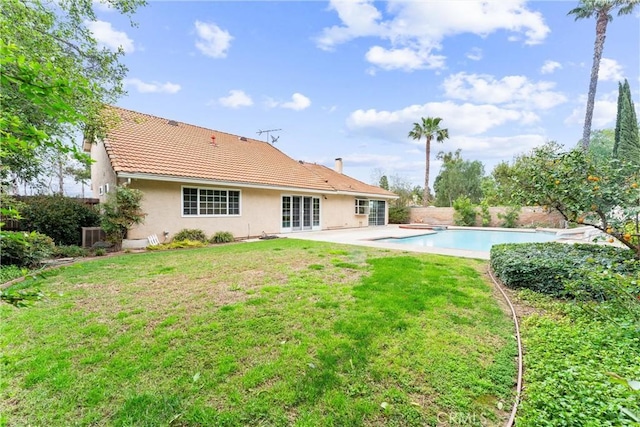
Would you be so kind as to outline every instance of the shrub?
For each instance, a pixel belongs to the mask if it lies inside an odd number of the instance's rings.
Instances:
[[[219,231],[221,232],[217,232],[210,238],[210,243],[226,243],[233,242],[235,239],[232,233],[231,232]]]
[[[558,297],[574,297],[573,292],[565,287],[567,281],[572,280],[575,286],[590,294],[592,298],[601,298],[600,292],[592,287],[586,273],[599,268],[604,268],[616,273],[627,275],[635,271],[640,271],[640,263],[633,261],[633,252],[619,248],[586,244],[576,244],[572,245],[553,242],[547,243],[507,244],[494,245],[491,249],[491,267],[506,286],[516,289],[521,288],[527,288],[534,291]]]
[[[206,235],[203,230],[197,229],[183,229],[177,233],[172,239],[174,242],[181,241],[191,240],[192,241],[199,241],[204,243],[208,241]]]
[[[408,207],[404,206],[389,206],[388,214],[389,218],[389,224],[405,224],[409,223],[410,219],[410,211]]]
[[[98,257],[101,256],[105,256],[107,252],[105,248],[96,248],[93,252],[94,256]]]
[[[498,218],[503,220],[502,227],[509,228],[515,228],[517,224],[517,221],[519,217],[521,209],[519,206],[509,206],[504,214],[498,212]]]
[[[55,257],[65,258],[68,257],[86,257],[89,252],[85,249],[81,247],[74,245],[59,245],[54,248],[53,255]]]
[[[26,275],[28,271],[27,269],[19,267],[15,265],[2,265],[0,268],[0,284],[5,283],[18,278]]]
[[[133,225],[142,223],[146,214],[141,211],[141,201],[144,194],[139,190],[130,188],[123,186],[119,186],[113,191],[109,193],[107,202],[102,205],[102,210],[101,225],[107,237],[107,240],[113,244],[116,250],[120,249],[123,240],[126,236],[129,230]]]
[[[471,201],[468,197],[461,196],[453,202],[453,206],[455,211],[454,216],[454,221],[455,225],[464,226],[471,226],[475,225],[476,218],[476,214],[475,207]]]
[[[491,214],[490,214],[488,201],[484,198],[480,204],[480,214],[483,228],[484,227],[486,227],[490,225],[491,221]]]
[[[82,244],[81,228],[97,226],[99,222],[99,213],[92,207],[85,205],[78,199],[71,198],[58,195],[45,195],[27,198],[23,200],[24,206],[20,212],[22,218],[19,222],[20,229],[26,231],[36,231],[51,237],[57,245],[78,245]]]
[[[205,243],[198,240],[190,240],[174,240],[169,243],[165,243],[157,245],[153,245],[147,246],[147,250],[153,251],[162,250],[178,249],[187,248],[197,248],[205,246]]]
[[[54,243],[51,238],[43,234],[36,232],[27,233],[25,232],[2,232],[0,235],[0,252],[2,255],[2,261],[3,265],[11,265],[31,267],[35,266],[45,259],[51,256],[54,250]]]

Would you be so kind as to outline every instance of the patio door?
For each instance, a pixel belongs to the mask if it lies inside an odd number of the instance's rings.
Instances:
[[[283,232],[294,231],[301,231],[320,230],[320,201],[319,197],[291,195],[282,196],[282,210],[281,227]]]
[[[385,220],[385,201],[377,200],[369,200],[369,221],[368,219],[369,226],[385,225],[386,221]]]

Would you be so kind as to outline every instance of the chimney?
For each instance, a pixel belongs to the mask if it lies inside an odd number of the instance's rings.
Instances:
[[[343,172],[343,163],[342,158],[336,158],[335,161],[335,166],[334,170],[339,173],[342,174]]]

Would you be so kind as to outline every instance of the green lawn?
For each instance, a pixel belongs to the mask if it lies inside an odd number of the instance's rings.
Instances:
[[[483,272],[486,264],[482,261],[403,253],[286,239],[189,250],[125,255],[84,262],[57,270],[26,286],[38,286],[48,297],[29,309],[1,306],[0,355],[1,425],[232,426],[462,425],[497,425],[504,421],[512,401],[516,353],[511,320],[501,309]]]

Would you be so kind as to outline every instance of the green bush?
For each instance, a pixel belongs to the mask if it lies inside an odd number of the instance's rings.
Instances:
[[[13,265],[21,267],[32,267],[37,265],[46,258],[52,256],[55,246],[53,241],[49,236],[36,232],[26,233],[28,232],[2,232],[0,235],[0,252],[2,256],[2,265]]]
[[[514,228],[517,226],[517,222],[520,214],[521,208],[518,206],[509,206],[504,214],[498,212],[498,218],[503,220],[502,227],[509,228]]]
[[[18,278],[22,277],[26,275],[29,269],[21,268],[15,265],[2,265],[0,268],[0,284],[5,283]]]
[[[169,243],[165,243],[157,245],[153,245],[147,246],[147,250],[153,251],[164,250],[176,249],[189,248],[195,248],[204,247],[206,244],[198,240],[191,240],[187,239],[185,240],[174,240]]]
[[[115,251],[121,248],[123,239],[125,239],[130,228],[137,224],[141,224],[144,220],[146,214],[142,211],[141,206],[143,195],[142,191],[124,186],[117,186],[115,190],[110,192],[106,202],[102,204],[102,213],[100,221],[101,226],[105,233],[108,241],[113,244]]]
[[[390,224],[408,224],[410,221],[410,211],[408,207],[404,206],[389,206],[388,215]]]
[[[574,289],[580,289],[582,293],[586,292],[593,298],[602,298],[601,290],[592,286],[586,274],[599,268],[603,268],[615,273],[627,275],[640,270],[640,262],[633,261],[633,253],[627,249],[589,244],[567,244],[552,242],[548,243],[502,244],[493,246],[490,253],[491,265],[496,274],[506,286],[516,289],[521,288],[527,288],[534,291],[558,297],[575,297],[571,289],[567,289],[565,285],[568,281],[572,281]]]
[[[480,204],[480,214],[483,228],[484,227],[486,227],[490,225],[491,221],[491,215],[489,209],[489,204],[487,200],[485,199],[484,198]]]
[[[453,207],[455,211],[454,216],[454,221],[455,225],[464,226],[471,226],[475,225],[476,219],[476,214],[475,207],[471,201],[468,197],[461,196],[455,200],[453,204]]]
[[[100,218],[97,210],[84,204],[78,199],[71,198],[58,195],[43,195],[23,199],[24,206],[20,212],[22,218],[19,222],[20,229],[26,231],[36,231],[51,237],[57,245],[78,245],[82,244],[81,228],[98,226]]]
[[[183,229],[177,233],[176,233],[172,240],[175,242],[180,241],[184,241],[188,240],[195,241],[199,241],[205,243],[207,242],[207,238],[205,232],[199,229]]]
[[[93,255],[97,257],[101,256],[105,256],[107,254],[107,250],[104,248],[98,247],[100,248],[93,249],[92,251]]]
[[[88,256],[89,252],[88,250],[78,246],[74,245],[59,245],[54,248],[53,255],[55,257],[63,258],[72,257],[84,257]]]
[[[233,242],[235,239],[232,233],[231,232],[219,231],[221,232],[217,232],[210,238],[210,243],[217,243],[215,244]]]

